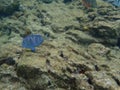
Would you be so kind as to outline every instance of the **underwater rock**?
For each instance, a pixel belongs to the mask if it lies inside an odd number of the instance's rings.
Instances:
[[[120,35],[119,27],[119,23],[115,22],[111,22],[101,21],[96,20],[93,25],[90,25],[90,29],[92,30],[89,30],[89,32],[92,36],[97,38],[100,39],[100,42],[109,46],[116,45],[117,43],[117,39]]]
[[[21,79],[16,75],[15,68],[13,66],[9,66],[4,64],[0,66],[0,90],[11,90],[9,89],[16,90],[29,90],[25,87],[27,86],[26,82],[22,79]]]
[[[0,65],[4,64],[4,63],[8,65],[14,65],[15,64],[15,60],[11,57],[7,57],[7,58],[0,59]]]
[[[98,72],[92,71],[94,72],[89,72],[85,74],[89,77],[89,82],[94,86],[95,90],[118,90],[119,87],[114,79],[106,74],[106,72],[102,71]]]
[[[71,2],[74,0],[65,0],[62,2],[66,3]]]
[[[102,21],[100,21],[95,23],[94,22],[93,29],[91,27],[92,31],[91,29],[90,32],[93,36],[104,38],[117,38],[117,36],[118,36],[116,32],[118,31],[119,32],[118,30],[117,30],[113,28],[117,28],[113,26],[117,24],[115,23],[111,23],[110,21],[110,23]],[[98,23],[98,24],[97,25],[97,23]],[[118,33],[118,34],[119,34],[120,33]]]
[[[36,0],[38,1],[42,1],[44,3],[48,3],[48,4],[53,2],[55,0]]]
[[[96,17],[98,15],[94,12],[88,14],[88,19],[89,17],[92,22]]]
[[[110,73],[111,77],[115,80],[118,85],[120,86],[120,74],[119,76],[120,72],[119,71],[117,72],[113,71],[115,72],[112,72]]]
[[[19,10],[19,2],[16,0],[0,0],[0,16],[5,16],[10,15],[16,11]]]
[[[81,31],[75,30],[71,30],[66,33],[68,36],[66,36],[66,38],[71,40],[72,41],[76,43],[85,45],[88,44],[97,42],[97,40],[89,35]]]
[[[89,45],[88,48],[88,53],[93,54],[93,55],[104,56],[109,53],[107,52],[110,52],[110,49],[101,44],[97,43],[93,43]],[[92,52],[93,53],[91,53],[91,52]]]
[[[104,22],[110,23],[112,18],[112,15],[117,13],[117,8],[115,12],[111,14],[107,11],[106,15],[103,11],[103,15],[96,11],[90,10],[88,16],[88,13],[84,13],[85,9],[83,10],[83,6],[81,0],[71,0],[74,1],[69,4],[63,4],[63,0],[58,0],[60,3],[44,4],[42,0],[38,0],[43,3],[39,3],[34,0],[20,0],[26,8],[20,15],[15,15],[16,13],[9,17],[1,19],[1,23],[5,23],[0,26],[5,26],[3,30],[4,31],[8,29],[12,29],[12,34],[15,38],[9,39],[12,41],[3,45],[0,49],[1,52],[4,52],[5,57],[8,55],[14,57],[17,63],[14,69],[16,70],[15,72],[18,76],[17,80],[15,77],[14,81],[16,81],[21,78],[25,80],[29,87],[29,90],[95,90],[99,89],[99,83],[98,79],[101,81],[100,86],[101,90],[105,90],[107,86],[103,81],[105,80],[111,83],[108,88],[118,86],[120,81],[119,77],[119,73],[112,78],[105,73],[105,77],[101,75],[104,70],[108,73],[113,73],[110,71],[115,70],[113,71],[119,70],[119,65],[120,53],[119,48],[111,54],[111,59],[107,59],[107,55],[110,49],[99,43],[95,44],[91,44],[94,43],[99,42],[98,38],[109,41],[108,40],[112,32],[112,26],[116,31],[119,24],[119,13],[116,18],[115,15],[113,19],[117,21],[112,21],[115,24],[109,24],[107,29],[103,27],[102,30],[107,32],[111,31],[108,35],[104,34],[102,39],[101,37],[96,38],[95,34],[102,35],[102,33],[96,33],[102,28],[101,27],[107,24],[102,23]],[[20,32],[23,37],[31,34],[32,31],[35,34],[45,34],[46,32],[50,33],[50,37],[54,37],[49,40],[45,40],[41,47],[36,47],[36,53],[33,53],[27,49],[23,50],[21,46],[22,37],[20,37]],[[14,90],[25,90],[21,83],[11,81],[11,79],[1,79],[5,82],[2,86],[0,82],[0,87],[4,87],[4,89],[0,89],[1,90],[12,90],[5,87],[4,86],[9,86],[5,84],[7,82],[13,84],[11,87],[15,85],[20,85],[21,88],[11,89]],[[8,74],[6,70],[0,67],[0,71],[2,69],[5,74],[3,74],[4,78],[6,74]],[[25,27],[31,28],[29,33]],[[96,73],[91,75],[94,70]],[[98,72],[98,78],[95,76]],[[103,0],[96,0],[101,2]],[[99,2],[98,5],[102,5]],[[109,37],[107,39],[103,37]],[[111,17],[110,19],[106,17]],[[26,31],[26,34],[23,33]],[[87,25],[91,25],[91,27]],[[119,32],[119,28],[118,30],[117,32]],[[2,66],[7,64],[3,64]],[[12,66],[6,65],[12,67]],[[110,10],[111,11],[114,9]],[[11,23],[9,24],[6,23]]]
[[[23,78],[27,81],[30,86],[32,90],[44,90],[48,89],[57,90],[57,88],[61,88],[67,90],[70,88],[70,90],[76,90],[77,87],[80,88],[82,88],[82,86],[79,86],[76,87],[76,83],[78,83],[77,85],[79,85],[79,84],[78,81],[75,80],[76,76],[75,78],[70,75],[76,73],[79,75],[80,74],[84,74],[85,71],[90,70],[91,70],[91,65],[89,68],[89,65],[79,65],[80,63],[81,62],[74,64],[74,62],[68,60],[64,60],[63,56],[64,57],[66,57],[68,53],[63,51],[63,54],[65,55],[60,55],[60,54],[57,49],[57,47],[55,50],[55,43],[54,45],[53,43],[54,47],[50,47],[50,45],[46,46],[46,44],[45,44],[40,47],[36,53],[26,52],[24,52],[19,60],[18,65],[16,69],[17,70],[17,74],[18,76]],[[85,88],[89,88],[90,87],[89,83],[86,82],[86,84],[83,83]],[[47,54],[47,56],[44,54],[48,53],[48,49],[50,53],[49,57]],[[57,50],[57,54],[56,52]],[[54,56],[53,54],[54,52]],[[72,64],[74,65],[71,65]],[[70,72],[71,71],[73,72]]]
[[[103,15],[107,15],[108,13],[107,14],[108,10],[107,8],[100,8],[102,9],[98,9],[97,13],[98,11],[98,14]]]
[[[10,24],[6,24],[3,22],[1,22],[0,25],[0,36],[5,36],[3,35],[10,36],[12,32],[11,26],[10,28]]]
[[[50,3],[54,0],[41,0],[45,3]]]
[[[82,74],[80,75],[75,74],[71,75],[76,79],[76,82],[77,86],[76,84],[77,88],[76,90],[94,90],[94,87],[93,86],[89,84],[88,79],[88,77],[86,75]]]
[[[117,45],[120,49],[120,38],[118,38],[117,41]]]

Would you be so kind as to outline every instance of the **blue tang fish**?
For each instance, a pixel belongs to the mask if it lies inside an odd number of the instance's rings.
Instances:
[[[113,5],[118,6],[116,7],[120,7],[120,0],[115,0],[113,3]]]
[[[22,45],[23,48],[28,48],[32,50],[34,53],[35,51],[35,47],[36,47],[42,44],[44,40],[41,35],[33,34],[31,34],[23,38]]]
[[[120,0],[104,0],[114,5],[115,6],[120,7]]]

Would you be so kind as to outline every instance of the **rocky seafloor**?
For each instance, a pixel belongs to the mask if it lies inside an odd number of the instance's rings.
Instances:
[[[101,0],[97,0],[97,8],[93,8],[87,9],[82,5],[82,0],[0,0],[0,90],[120,90],[120,50],[117,44],[117,40],[120,36],[120,8],[115,7],[108,3]],[[36,52],[31,52],[31,50],[22,48],[21,45],[23,37],[27,32],[31,32],[35,34],[39,34],[43,36],[47,33],[50,36],[46,39],[45,39],[42,45],[36,48]],[[15,65],[8,65],[5,63],[1,63],[3,58],[12,57],[16,63]]]

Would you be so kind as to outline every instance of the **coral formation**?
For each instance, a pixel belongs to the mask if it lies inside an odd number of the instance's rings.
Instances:
[[[119,63],[120,58],[119,39],[120,33],[119,28],[120,30],[120,9],[115,7],[108,3],[101,0],[97,0],[97,8],[93,8],[87,9],[83,5],[81,0],[66,0],[70,2],[64,3],[63,0],[20,0],[20,10],[16,12],[13,12],[9,15],[5,17],[0,17],[0,62],[3,62],[0,66],[0,90],[119,90],[120,88],[120,61]],[[25,36],[32,34],[48,35],[49,38],[45,39],[41,46],[36,47],[36,52],[34,53],[29,50],[24,50],[21,46],[22,41]],[[15,62],[15,64],[9,66],[8,63],[13,59]],[[8,57],[12,57],[9,60]],[[15,1],[11,0],[9,1]]]

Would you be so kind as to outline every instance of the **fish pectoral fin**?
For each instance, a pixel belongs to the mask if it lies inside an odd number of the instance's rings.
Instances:
[[[35,47],[32,47],[31,50],[33,52],[35,52]]]

